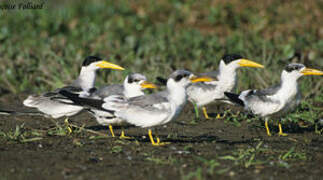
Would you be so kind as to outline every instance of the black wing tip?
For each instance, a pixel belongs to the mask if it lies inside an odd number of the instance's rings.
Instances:
[[[99,110],[105,111],[110,113],[113,114],[115,113],[115,111],[102,108],[102,104],[105,102],[102,100],[86,98],[79,97],[79,95],[77,94],[72,93],[66,90],[60,90],[59,93],[64,96],[71,100],[76,104],[74,105],[84,106],[82,107],[87,106],[95,108]]]
[[[238,94],[236,94],[228,92],[224,92],[225,96],[227,96],[231,102],[233,102],[241,106],[244,106],[244,102],[240,99]]]
[[[3,115],[12,115],[16,113],[15,111],[7,110],[0,109],[0,114]]]
[[[78,95],[70,92],[66,90],[63,89],[59,91],[59,95],[60,94],[64,96],[69,98],[72,97],[78,97]]]

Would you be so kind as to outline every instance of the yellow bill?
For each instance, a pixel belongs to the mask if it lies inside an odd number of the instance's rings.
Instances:
[[[300,72],[304,75],[323,75],[323,71],[318,70],[314,69],[306,68]]]
[[[215,79],[208,76],[199,76],[201,77],[196,76],[192,76],[190,79],[190,80],[192,83],[201,82],[208,82],[215,81]]]
[[[264,66],[253,61],[246,59],[242,59],[237,63],[242,67],[249,67],[260,68],[264,68]]]
[[[142,88],[150,88],[151,89],[159,87],[158,86],[154,84],[147,81],[144,81],[144,82],[140,84]]]
[[[107,68],[120,70],[124,70],[124,68],[118,65],[110,63],[106,61],[103,60],[99,62],[96,66],[100,67],[101,68]]]

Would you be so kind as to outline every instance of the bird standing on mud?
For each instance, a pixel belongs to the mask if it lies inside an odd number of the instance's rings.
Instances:
[[[115,69],[120,70],[124,70],[124,68],[114,64],[108,62],[98,57],[94,56],[88,56],[83,62],[82,67],[80,73],[78,77],[71,85],[60,88],[50,92],[47,92],[41,95],[32,95],[27,98],[23,103],[25,106],[30,107],[36,108],[47,116],[49,116],[56,119],[65,116],[72,116],[76,114],[81,111],[84,107],[73,105],[71,101],[63,98],[58,92],[61,90],[69,91],[74,93],[78,93],[82,96],[86,96],[90,95],[93,90],[95,90],[94,86],[96,77],[96,70],[103,68]]]
[[[289,112],[295,108],[299,104],[301,100],[301,93],[298,87],[297,81],[301,76],[308,75],[323,75],[323,72],[315,69],[306,68],[303,64],[292,63],[287,65],[283,71],[282,71],[280,84],[263,90],[246,90],[240,93],[240,95],[234,94],[229,92],[225,92],[225,95],[233,102],[244,107],[244,109],[250,111],[254,114],[265,118],[265,125],[268,137],[272,135],[271,134],[268,125],[269,118],[276,118],[281,116]],[[284,136],[288,134],[283,133],[280,121],[279,123],[279,135]]]
[[[146,76],[138,73],[130,73],[125,79],[123,84],[115,84],[102,87],[96,91],[91,94],[88,98],[92,99],[101,100],[107,97],[114,95],[122,96],[126,98],[131,98],[144,95],[143,90],[149,88],[157,88],[157,86],[152,83],[148,82]],[[116,117],[112,112],[106,111],[101,109],[94,108],[90,106],[85,102],[78,99],[79,96],[74,94],[63,90],[59,92],[61,94],[71,100],[72,100],[75,105],[83,106],[87,110],[95,117],[97,122],[102,125],[108,125],[111,133],[112,137],[115,137],[113,130],[112,124],[120,123],[124,122],[124,120]],[[120,138],[129,138],[124,135],[123,129]]]
[[[167,81],[167,90],[158,92],[148,95],[139,96],[132,98],[127,99],[121,96],[110,96],[102,100],[95,100],[97,104],[92,103],[96,108],[100,108],[104,110],[111,111],[117,117],[123,119],[127,122],[136,126],[139,126],[143,128],[148,128],[148,134],[152,145],[157,146],[165,145],[167,143],[161,143],[159,138],[157,136],[156,143],[152,135],[151,127],[165,124],[177,117],[180,113],[182,109],[186,102],[187,97],[186,92],[186,87],[191,83],[209,81],[215,80],[206,76],[198,77],[194,76],[191,72],[184,70],[177,70],[171,74]],[[85,102],[90,99],[78,97],[78,99]]]
[[[198,107],[203,106],[202,110],[204,115],[206,119],[210,119],[204,106],[210,103],[215,102],[225,102],[226,96],[225,98],[224,92],[230,92],[236,87],[237,81],[237,75],[236,70],[240,67],[250,67],[263,68],[264,66],[247,59],[245,59],[241,56],[236,54],[231,54],[229,55],[224,55],[221,60],[219,66],[219,70],[206,73],[203,74],[217,79],[217,81],[211,82],[201,82],[189,85],[187,89],[188,100],[194,104],[196,116],[198,117]],[[218,116],[219,118],[219,113]]]

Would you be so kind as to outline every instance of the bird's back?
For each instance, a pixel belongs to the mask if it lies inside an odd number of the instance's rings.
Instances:
[[[58,93],[59,91],[63,89],[74,93],[81,93],[82,89],[78,87],[70,86],[65,86],[67,87],[60,88],[50,92],[47,92],[41,95],[31,95],[26,99],[23,102],[24,105],[28,107],[32,107],[36,108],[40,111],[54,118],[58,118],[64,116],[71,116],[82,110],[82,107],[74,106],[72,102],[67,98]]]
[[[167,91],[163,91],[148,95],[140,96],[127,99],[123,97],[119,96],[111,96],[105,99],[106,103],[103,104],[103,107],[107,109],[114,110],[116,116],[121,118],[125,120],[129,123],[138,126],[144,127],[148,127],[163,124],[163,122],[168,120],[168,118],[171,114],[171,106],[167,98]]]
[[[295,106],[299,103],[300,97],[300,92],[298,91],[296,96],[291,96],[291,97],[286,99],[286,100],[277,95],[281,89],[283,85],[279,84],[269,88],[261,90],[248,90],[241,93],[239,97],[244,101],[246,108],[250,110],[255,114],[257,114],[263,116],[279,116],[284,114],[295,108]]]
[[[114,85],[105,86],[100,88],[95,92],[94,92],[92,96],[97,96],[101,98],[104,98],[112,95],[116,95],[123,96],[124,89],[123,85],[119,84],[112,84]]]

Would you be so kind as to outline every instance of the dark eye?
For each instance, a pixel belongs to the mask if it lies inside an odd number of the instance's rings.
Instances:
[[[297,70],[301,70],[303,67],[304,66],[299,66],[298,65]]]
[[[135,79],[134,78],[133,82],[139,82],[141,80]]]
[[[87,92],[91,93],[95,93],[94,92],[98,90],[96,89],[98,88],[94,87],[92,88]]]
[[[175,77],[175,81],[180,81],[183,77],[183,75],[178,75]]]
[[[284,69],[288,72],[291,72],[296,70],[297,71],[301,70],[304,66],[303,65],[295,64],[291,64],[289,65]]]

